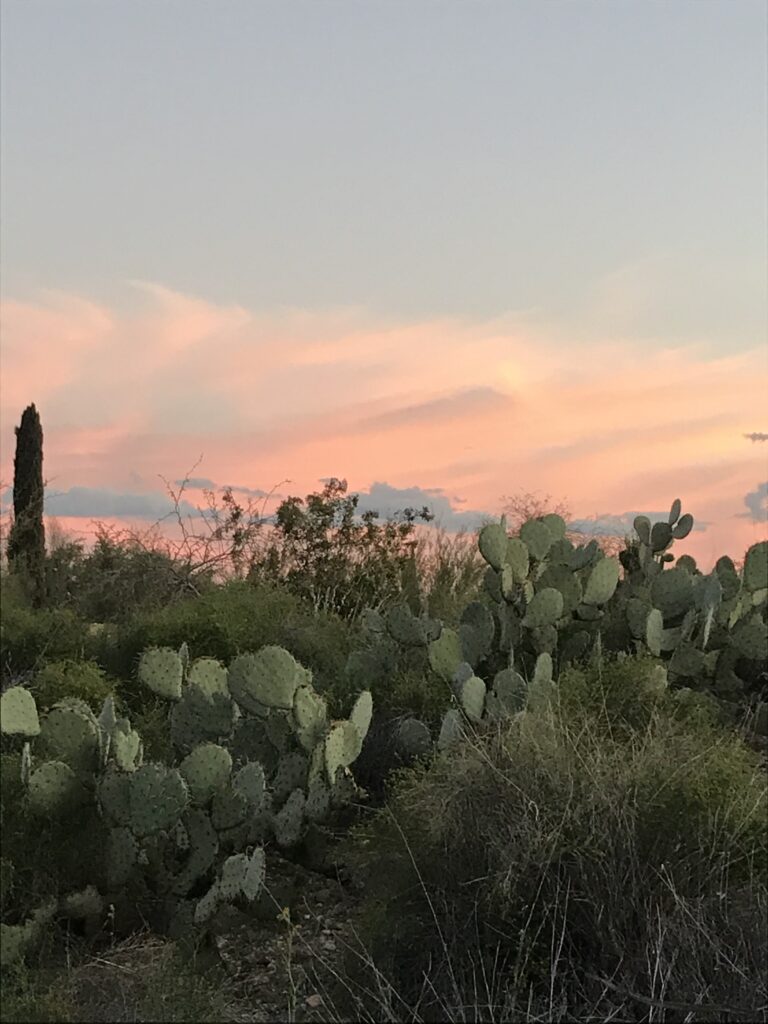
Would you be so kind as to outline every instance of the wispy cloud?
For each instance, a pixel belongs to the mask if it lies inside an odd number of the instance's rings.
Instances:
[[[768,374],[762,347],[715,356],[697,344],[669,349],[620,336],[569,337],[560,326],[538,320],[534,313],[479,322],[443,319],[413,323],[380,320],[359,309],[265,313],[220,305],[144,283],[136,292],[142,301],[119,311],[75,296],[46,293],[35,302],[3,304],[3,401],[0,410],[0,481],[12,479],[13,427],[29,401],[38,403],[45,433],[45,473],[51,487],[124,495],[136,490],[148,495],[159,478],[174,480],[203,453],[203,464],[191,490],[219,481],[242,481],[236,492],[261,498],[289,478],[292,493],[307,494],[321,477],[347,476],[350,487],[390,510],[389,500],[421,505],[425,494],[450,524],[476,522],[481,510],[498,511],[501,494],[539,490],[568,501],[575,520],[596,522],[598,508],[622,530],[627,508],[666,508],[676,495],[699,522],[712,525],[685,540],[692,549],[711,544],[733,545],[738,554],[753,536],[754,523],[739,517],[741,498],[764,473],[764,459],[743,441],[763,406]],[[92,496],[86,512],[127,507],[115,498],[98,504]],[[75,494],[73,508],[86,509],[86,496]]]
[[[754,432],[750,433],[747,433],[743,435],[745,438],[749,439],[754,442],[760,442],[768,440],[768,433],[760,432]]]

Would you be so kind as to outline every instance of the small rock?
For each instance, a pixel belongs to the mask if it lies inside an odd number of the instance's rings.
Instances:
[[[320,994],[316,993],[311,995],[307,996],[305,1001],[307,1006],[312,1009],[315,1009],[323,1005],[323,998]]]

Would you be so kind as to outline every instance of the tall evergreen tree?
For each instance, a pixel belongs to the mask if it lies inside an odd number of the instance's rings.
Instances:
[[[38,411],[33,403],[24,410],[19,427],[15,427],[16,441],[13,494],[14,521],[9,534],[7,552],[10,569],[26,576],[30,587],[32,601],[35,606],[43,605],[45,597],[45,539],[43,515],[44,490],[42,469],[43,455],[43,433]]]

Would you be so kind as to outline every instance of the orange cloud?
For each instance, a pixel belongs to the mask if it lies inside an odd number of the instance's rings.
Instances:
[[[703,553],[713,542],[739,556],[760,525],[742,517],[744,496],[768,476],[765,454],[743,436],[753,430],[768,382],[768,366],[762,349],[713,357],[699,346],[678,347],[603,338],[569,343],[558,328],[514,315],[479,324],[447,319],[415,323],[379,322],[361,310],[259,312],[220,306],[143,283],[136,290],[142,304],[121,312],[72,296],[47,294],[38,302],[3,304],[2,481],[10,483],[14,424],[30,400],[40,408],[45,434],[45,472],[58,488],[162,489],[161,475],[175,481],[204,456],[194,475],[266,489],[287,478],[293,482],[282,490],[307,494],[323,476],[346,476],[352,489],[366,490],[375,479],[399,488],[438,488],[465,499],[467,508],[496,512],[503,494],[538,490],[568,500],[575,517],[666,507],[676,495],[708,529],[691,535],[690,543]]]

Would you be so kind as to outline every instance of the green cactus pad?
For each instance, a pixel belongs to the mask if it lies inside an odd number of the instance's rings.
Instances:
[[[650,546],[651,540],[651,521],[646,515],[637,515],[634,520],[633,527],[641,543]]]
[[[513,669],[507,667],[496,674],[493,681],[492,692],[498,702],[499,708],[502,714],[511,715],[523,709],[527,695],[527,684],[521,675]]]
[[[437,744],[439,750],[443,751],[465,738],[466,734],[466,728],[461,713],[456,709],[451,708],[447,711],[443,718]]]
[[[585,545],[581,545],[575,548],[570,557],[569,568],[574,571],[578,571],[585,568],[594,562],[597,557],[600,550],[596,540],[592,539]]]
[[[591,641],[590,633],[585,630],[578,630],[567,637],[559,652],[559,663],[561,667],[566,664],[579,661],[586,653],[589,648]]]
[[[697,679],[703,678],[705,674],[705,656],[703,652],[689,643],[682,643],[675,648],[669,663],[669,669],[674,675]]]
[[[27,789],[30,811],[35,814],[52,817],[63,817],[75,807],[85,802],[87,796],[77,776],[70,766],[60,761],[47,761],[31,772]]]
[[[486,570],[483,577],[483,587],[485,591],[495,603],[500,603],[504,600],[501,585],[501,575],[489,566]],[[504,567],[511,573],[512,571],[509,566]]]
[[[40,725],[35,700],[31,693],[23,687],[16,685],[5,691],[0,699],[0,731],[6,735],[18,735],[28,737],[37,737],[40,732]]]
[[[372,717],[373,707],[373,702],[371,693],[366,690],[359,694],[350,713],[349,720],[356,729],[360,737],[361,748],[369,729]]]
[[[257,714],[261,705],[271,708],[292,709],[296,689],[303,681],[300,666],[289,652],[280,647],[270,645],[262,648],[255,654],[243,654],[234,659],[229,668],[229,688],[236,702],[245,710]]]
[[[510,601],[514,600],[516,589],[521,581],[518,581],[512,568],[510,565],[505,565],[502,569],[499,578],[499,584],[502,600],[506,601]]]
[[[547,588],[553,588],[559,591],[563,599],[562,616],[570,616],[582,601],[582,588],[580,578],[564,565],[558,564],[548,566],[537,582],[537,590],[541,591]]]
[[[99,729],[96,718],[86,705],[84,710],[72,701],[63,701],[54,705],[43,719],[36,748],[39,756],[65,762],[77,772],[89,773],[96,769],[98,759]]]
[[[427,726],[419,720],[414,718],[407,718],[399,724],[395,736],[395,748],[402,757],[409,758],[421,756],[429,752],[432,746],[432,740],[430,732]]]
[[[533,598],[526,608],[526,613],[522,624],[526,627],[533,629],[554,625],[562,616],[564,603],[560,591],[552,587],[547,587],[534,594]]]
[[[152,648],[143,652],[140,658],[138,669],[138,678],[141,683],[162,698],[170,700],[180,700],[182,693],[183,669],[182,660],[177,652],[169,648]]]
[[[526,707],[531,710],[541,710],[551,702],[555,695],[556,691],[553,679],[553,663],[550,654],[544,652],[539,655],[536,662],[533,677],[528,687],[528,693]]]
[[[686,513],[680,517],[680,519],[672,529],[672,537],[676,540],[681,540],[688,536],[692,529],[694,524],[694,520],[692,515]]]
[[[670,526],[673,526],[677,521],[681,513],[681,500],[677,497],[673,502],[671,506],[667,521]]]
[[[317,823],[325,819],[329,813],[331,801],[330,790],[323,777],[315,777],[309,782],[304,810],[304,814],[308,821]]]
[[[506,529],[500,524],[492,523],[483,527],[479,533],[478,544],[481,555],[495,570],[499,571],[507,560],[507,539]]]
[[[631,635],[637,639],[644,639],[646,634],[646,626],[649,613],[651,609],[650,601],[641,597],[631,597],[627,600],[626,609],[626,615]]]
[[[219,883],[215,882],[197,903],[194,912],[194,923],[199,926],[211,919],[219,908],[223,900],[220,894]]]
[[[657,657],[661,654],[662,645],[663,623],[663,617],[661,611],[657,608],[652,608],[648,615],[646,622],[645,640],[650,653]]]
[[[175,769],[159,764],[150,763],[143,765],[128,777],[130,781],[130,826],[134,834],[141,837],[172,828],[179,819],[187,806],[189,799],[188,789],[180,773]]]
[[[129,720],[125,718],[120,718],[116,722],[110,736],[110,747],[116,764],[119,769],[126,772],[134,771],[141,764],[142,748],[142,742],[139,733],[131,728]]]
[[[389,635],[398,643],[406,647],[420,647],[428,643],[424,624],[418,617],[414,616],[407,605],[402,604],[392,607],[388,612],[386,618],[386,625]]]
[[[266,794],[266,783],[264,771],[261,765],[256,762],[250,762],[242,767],[234,776],[232,783],[233,792],[242,796],[247,800],[251,808],[257,812],[263,808]]]
[[[228,694],[228,688],[227,682],[228,678],[227,669],[215,658],[198,658],[190,666],[187,678],[188,684],[197,688],[202,692],[209,696],[215,693]]]
[[[248,799],[241,793],[226,789],[216,791],[213,797],[211,807],[211,822],[214,829],[221,833],[234,828],[245,822],[250,810]]]
[[[687,571],[692,574],[696,573],[697,569],[697,564],[694,558],[690,555],[684,554],[679,557],[676,562],[676,567],[683,568]]]
[[[673,539],[673,529],[668,523],[659,521],[654,523],[651,529],[651,534],[650,545],[654,553],[665,550],[669,545]]]
[[[130,829],[123,827],[111,828],[107,839],[106,858],[106,873],[107,883],[110,889],[120,888],[128,881],[137,862],[139,846]]]
[[[274,817],[273,825],[276,842],[284,848],[296,845],[301,837],[304,822],[305,796],[303,789],[298,788],[292,791],[281,810]]]
[[[459,634],[463,655],[467,662],[474,666],[478,664],[489,655],[492,649],[495,630],[495,624],[493,616],[487,607],[478,601],[470,603],[463,611],[459,627]]]
[[[651,587],[651,601],[654,607],[658,608],[665,619],[673,618],[686,612],[693,604],[694,594],[692,576],[683,568],[673,567],[658,574],[653,581]]]
[[[228,785],[232,769],[232,760],[229,751],[219,745],[211,743],[205,743],[198,746],[182,760],[179,770],[187,785],[191,801],[197,806],[204,807],[212,800],[214,794]]]
[[[545,626],[536,628],[531,631],[531,638],[534,649],[537,653],[553,653],[557,646],[559,637],[557,628],[553,625],[547,625]]]
[[[744,587],[751,592],[755,592],[768,588],[768,541],[761,541],[751,546],[746,553],[744,561],[743,573]]]
[[[297,751],[293,751],[283,755],[279,761],[277,770],[271,783],[271,790],[276,802],[281,803],[295,788],[304,788],[307,784],[309,769],[309,761],[305,754]],[[353,726],[348,726],[353,730]]]
[[[249,857],[247,866],[241,882],[241,891],[246,900],[251,902],[257,898],[263,886],[265,878],[265,854],[263,848],[257,847]]]
[[[732,634],[732,642],[734,647],[743,658],[758,662],[768,662],[768,625],[757,617],[738,623]]]
[[[606,557],[596,563],[590,573],[584,590],[583,603],[589,606],[597,606],[606,604],[615,593],[620,573],[620,564],[617,558]]]
[[[428,658],[432,670],[446,682],[450,683],[457,667],[464,660],[462,652],[461,642],[458,633],[453,630],[445,628],[438,639],[431,642],[428,648]]]
[[[325,761],[328,780],[332,786],[336,776],[337,770],[341,767],[348,767],[358,756],[362,747],[362,741],[356,727],[349,721],[342,721],[334,724],[325,740]]]
[[[97,796],[99,805],[103,814],[111,824],[118,826],[129,826],[131,818],[130,793],[130,775],[120,771],[114,765],[110,765],[102,776],[97,786]]]
[[[567,527],[564,519],[556,513],[548,513],[539,518],[548,529],[552,537],[553,544],[554,543],[565,539],[566,531]]]
[[[229,749],[235,763],[240,765],[253,761],[259,762],[264,769],[265,773],[269,774],[276,769],[280,755],[266,733],[266,723],[256,718],[241,718],[236,724]]]
[[[478,676],[473,676],[463,682],[461,689],[460,703],[464,712],[471,721],[477,722],[482,719],[486,695],[486,685]]]
[[[521,527],[519,533],[519,538],[525,545],[530,556],[541,562],[546,556],[555,539],[546,524],[536,519],[532,519],[525,522]]]
[[[308,752],[312,751],[319,740],[324,736],[327,724],[327,705],[323,698],[308,686],[299,686],[294,697],[293,716],[296,736],[302,748]]]

